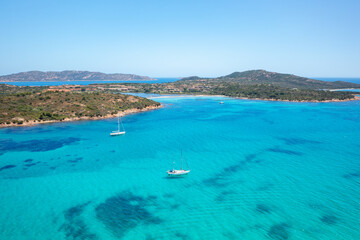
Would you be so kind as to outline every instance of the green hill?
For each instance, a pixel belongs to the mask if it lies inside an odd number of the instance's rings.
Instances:
[[[252,70],[248,71],[240,72],[235,72],[228,75],[216,78],[195,78],[193,77],[181,79],[180,81],[192,81],[221,82],[232,82],[243,85],[265,84],[269,84],[281,87],[288,88],[311,89],[317,90],[318,89],[327,89],[356,88],[360,88],[360,84],[353,83],[341,81],[330,82],[312,79],[298,76],[290,74],[285,74],[273,72],[269,72],[264,70]]]
[[[135,96],[110,93],[105,93],[100,91],[92,92],[85,92],[80,89],[69,92],[59,91],[52,89],[48,89],[44,87],[22,87],[12,86],[4,84],[0,84],[0,127],[13,124],[24,125],[32,123],[37,123],[47,121],[58,121],[69,120],[101,118],[115,115],[128,110],[139,111],[148,108],[155,108],[160,106],[160,104],[152,100]]]
[[[142,76],[131,74],[119,74],[121,73],[108,74],[99,72],[79,71],[65,71],[57,72],[51,71],[47,72],[37,71],[27,71],[29,72],[24,72],[13,74],[8,75],[0,76],[0,82],[6,82],[29,81],[63,81],[86,80],[125,80],[123,81],[130,80],[152,80],[152,78],[146,76]]]

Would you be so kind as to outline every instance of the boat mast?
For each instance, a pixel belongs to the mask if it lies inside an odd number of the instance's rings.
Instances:
[[[182,149],[181,151],[181,171],[183,168],[183,164],[182,153]]]
[[[121,125],[124,132],[125,132],[125,130],[122,120],[121,121]]]

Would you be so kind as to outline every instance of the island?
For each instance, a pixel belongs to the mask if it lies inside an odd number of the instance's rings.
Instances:
[[[150,99],[124,94],[110,93],[102,91],[86,91],[81,86],[75,87],[73,91],[48,89],[47,87],[21,87],[4,84],[0,84],[0,127],[19,126],[26,126],[41,123],[82,120],[87,120],[107,118],[126,115],[126,114],[140,112],[160,108],[161,104]]]
[[[90,85],[96,88],[110,92],[125,92],[144,93],[167,94],[181,94],[204,95],[220,95],[240,98],[283,101],[306,102],[319,102],[340,101],[359,100],[358,93],[347,91],[330,91],[333,89],[343,89],[356,88],[360,89],[360,84],[340,81],[333,82],[329,82],[301,77],[289,74],[285,74],[270,72],[263,70],[252,70],[243,72],[235,72],[229,75],[216,78],[210,78],[190,77],[181,79],[175,82],[158,84],[158,83],[149,84],[145,83],[126,83],[96,84]]]
[[[146,76],[141,76],[133,74],[123,74],[119,73],[109,74],[99,72],[81,71],[67,70],[69,71],[63,71],[59,72],[53,71],[44,72],[40,71],[31,71],[1,76],[0,77],[0,82],[32,82],[37,81],[41,82],[58,81],[88,81],[92,80],[103,81],[109,81],[113,80],[120,81],[141,81],[156,80]]]
[[[123,93],[140,93],[205,95],[218,95],[239,98],[279,101],[306,102],[328,102],[358,100],[360,92],[346,91],[331,91],[335,89],[346,89],[353,88],[360,89],[360,84],[345,82],[328,82],[300,77],[293,75],[270,72],[263,70],[255,70],[243,72],[236,72],[222,77],[212,78],[188,77],[174,82],[166,83],[101,83],[85,85],[36,86],[16,86],[5,84],[0,84],[0,127],[32,125],[34,124],[63,121],[88,120],[122,116],[126,114],[160,108],[161,104],[152,100]]]

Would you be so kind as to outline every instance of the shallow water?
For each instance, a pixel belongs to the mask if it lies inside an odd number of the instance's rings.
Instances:
[[[302,103],[272,102],[214,97],[156,98],[166,106],[162,109],[127,116],[122,119],[127,132],[125,136],[110,137],[109,133],[117,127],[116,119],[50,124],[33,127],[0,129],[0,239],[228,239],[360,239],[359,207],[360,197],[360,101],[332,103]],[[172,167],[173,160],[180,166],[180,149],[192,172],[185,178],[166,178],[166,171]]]

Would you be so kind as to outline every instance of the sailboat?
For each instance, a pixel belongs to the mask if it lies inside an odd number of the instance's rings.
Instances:
[[[112,136],[122,135],[125,134],[125,130],[123,125],[121,121],[121,123],[123,130],[124,131],[120,131],[120,117],[118,117],[118,127],[117,131],[113,131],[109,134]]]
[[[178,176],[187,175],[190,171],[191,170],[187,170],[183,169],[183,164],[182,151],[181,153],[181,168],[180,170],[176,170],[175,167],[175,161],[173,161],[173,168],[172,170],[168,170],[167,172],[168,176]]]

